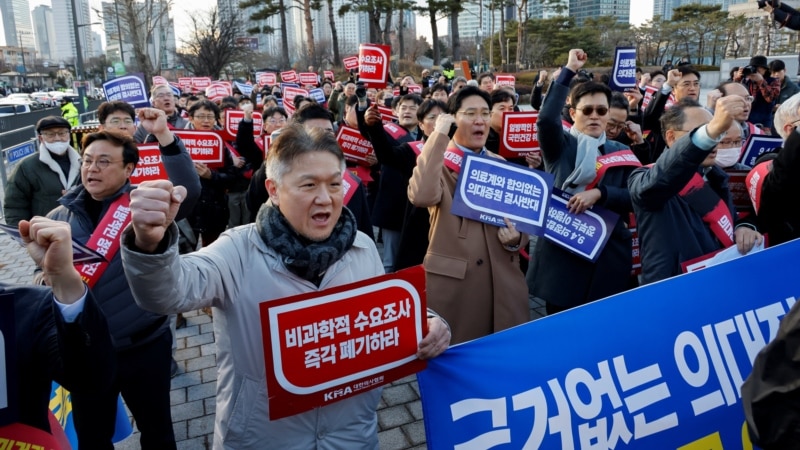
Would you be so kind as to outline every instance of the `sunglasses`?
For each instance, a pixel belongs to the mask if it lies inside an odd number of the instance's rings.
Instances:
[[[588,116],[592,115],[596,111],[599,116],[605,116],[609,111],[608,107],[604,106],[585,106],[581,108],[574,108],[577,110],[581,111],[583,115]]]

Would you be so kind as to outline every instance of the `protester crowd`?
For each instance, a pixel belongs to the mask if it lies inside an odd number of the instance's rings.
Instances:
[[[616,218],[605,247],[592,262],[547,239],[520,232],[508,217],[501,226],[454,215],[451,210],[465,152],[499,160],[505,114],[520,110],[514,85],[498,84],[489,71],[473,79],[408,75],[382,89],[364,86],[355,73],[339,81],[314,72],[317,81],[296,86],[309,95],[288,91],[286,83],[249,83],[250,93],[233,86],[227,96],[190,88],[178,95],[168,83],[152,86],[149,107],[137,109],[121,101],[106,102],[98,108],[99,130],[85,136],[79,149],[70,145],[72,123],[61,117],[46,117],[37,124],[39,152],[20,162],[10,177],[3,204],[6,222],[21,229],[64,222],[78,242],[102,247],[108,261],[82,276],[91,295],[86,307],[100,306],[114,343],[101,358],[114,369],[105,381],[73,392],[73,413],[81,448],[110,448],[116,399],[121,394],[135,418],[145,450],[175,448],[169,404],[170,375],[174,375],[173,336],[182,312],[203,308],[217,320],[218,371],[215,448],[262,448],[265,441],[277,448],[377,448],[376,409],[380,388],[286,419],[269,421],[258,303],[359,281],[421,264],[425,272],[430,331],[420,343],[418,358],[433,358],[451,345],[473,340],[530,321],[529,295],[544,299],[550,315],[682,273],[683,264],[730,246],[745,254],[765,240],[772,246],[800,237],[800,210],[795,206],[800,187],[799,149],[800,95],[781,62],[756,56],[704,99],[700,98],[700,73],[687,63],[637,75],[637,86],[617,93],[583,69],[592,56],[573,48],[564,67],[550,74],[542,70],[534,85],[530,103],[537,111],[538,149],[507,162],[553,175],[554,186],[569,194],[568,211],[576,216],[594,208],[612,211]],[[225,137],[221,164],[193,161],[177,130],[220,132],[230,111],[242,112],[235,138]],[[133,186],[130,179],[140,161],[137,145],[156,143],[168,178]],[[776,134],[784,141],[750,166],[740,160],[751,137]],[[336,135],[348,129],[374,149],[362,159],[343,153]],[[66,300],[55,291],[54,268],[39,257],[36,280],[51,284],[57,305]],[[29,424],[47,430],[40,416]],[[47,248],[53,238],[32,239]],[[743,180],[736,192],[730,177]]]

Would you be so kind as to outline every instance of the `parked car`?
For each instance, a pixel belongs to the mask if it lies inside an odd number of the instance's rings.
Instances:
[[[8,116],[18,114],[22,114],[27,113],[32,111],[29,104],[23,102],[11,101],[6,100],[8,99],[0,100],[0,117]]]
[[[47,107],[51,107],[56,106],[56,102],[50,94],[45,92],[35,92],[30,95],[36,99]]]
[[[32,110],[44,109],[45,105],[35,98],[30,94],[24,93],[14,93],[7,96],[5,100],[10,100],[22,102],[29,104]]]

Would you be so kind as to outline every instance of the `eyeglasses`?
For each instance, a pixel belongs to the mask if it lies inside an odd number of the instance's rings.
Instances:
[[[70,134],[68,130],[62,130],[64,131],[52,132],[42,132],[41,135],[42,136],[46,139],[52,139],[56,137],[62,138],[66,138]]]
[[[88,169],[94,164],[100,170],[104,170],[108,168],[110,164],[120,161],[114,161],[104,158],[99,159],[95,160],[84,158],[82,161],[82,167]]]
[[[753,96],[749,95],[745,96],[743,98],[747,103],[751,103],[753,102],[755,98]]]
[[[286,119],[284,118],[274,119],[276,118],[271,118],[267,120],[268,123],[273,125],[278,124],[284,124],[286,123]]]
[[[192,118],[202,121],[207,121],[216,120],[216,116],[212,114],[195,114]]]
[[[154,94],[154,98],[161,99],[174,97],[172,93],[170,92],[162,92],[155,95]]]
[[[609,111],[608,107],[604,106],[592,106],[588,105],[581,108],[575,108],[576,110],[581,111],[582,115],[589,116],[596,112],[597,112],[598,116],[605,116]]]
[[[128,118],[123,119],[119,118],[112,118],[114,119],[107,120],[106,123],[107,125],[118,126],[122,124],[128,125],[129,126],[133,124],[135,120]]]
[[[723,140],[718,143],[718,147],[728,148],[735,147],[741,147],[743,143],[744,142],[740,139],[736,140],[732,140],[728,141]]]
[[[469,109],[456,112],[463,114],[463,117],[469,121],[475,121],[479,116],[483,121],[488,121],[491,116],[491,111],[487,110],[483,110],[479,111],[474,109]]]
[[[627,123],[623,122],[615,122],[609,121],[606,126],[607,131],[608,130],[620,130],[624,129],[627,125]]]

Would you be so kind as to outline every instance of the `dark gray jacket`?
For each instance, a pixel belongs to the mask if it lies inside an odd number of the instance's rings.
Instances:
[[[545,239],[538,240],[527,276],[529,288],[533,294],[551,303],[567,307],[575,306],[621,292],[627,288],[632,264],[632,243],[627,221],[632,208],[627,186],[627,180],[634,167],[623,166],[609,169],[597,186],[603,195],[597,204],[618,214],[619,218],[605,247],[595,264],[568,251]],[[551,84],[549,92],[545,99],[537,121],[538,135],[546,171],[555,176],[554,186],[560,187],[574,170],[577,151],[577,139],[562,128],[561,111],[567,97],[569,80],[576,74],[565,68],[557,81]],[[604,155],[628,148],[617,141],[607,140],[600,150]]]
[[[650,283],[681,274],[681,263],[723,248],[720,242],[699,215],[679,193],[699,170],[702,163],[710,151],[698,147],[690,140],[696,130],[677,141],[672,147],[665,150],[652,167],[645,167],[635,170],[629,179],[628,184],[637,222],[642,266],[642,284]],[[714,165],[706,174],[707,183],[726,204],[734,220],[737,216],[728,185],[728,174]]]
[[[125,277],[119,253],[113,256],[104,273],[92,289],[93,294],[107,318],[117,352],[149,342],[168,330],[169,322],[165,316],[144,311],[136,305]],[[199,195],[199,184],[198,177],[188,153],[180,150],[179,141],[175,142],[166,147],[161,147],[164,166],[171,181],[176,185],[183,185],[187,190],[187,197],[182,204],[176,220],[183,218],[191,211]],[[71,226],[73,239],[85,244],[96,227],[85,208],[85,202],[89,194],[81,184],[71,190],[58,201],[61,205],[48,214],[48,218],[68,222]],[[117,193],[104,201],[100,217],[104,215],[111,203],[122,195],[127,195],[134,188],[127,182]]]

